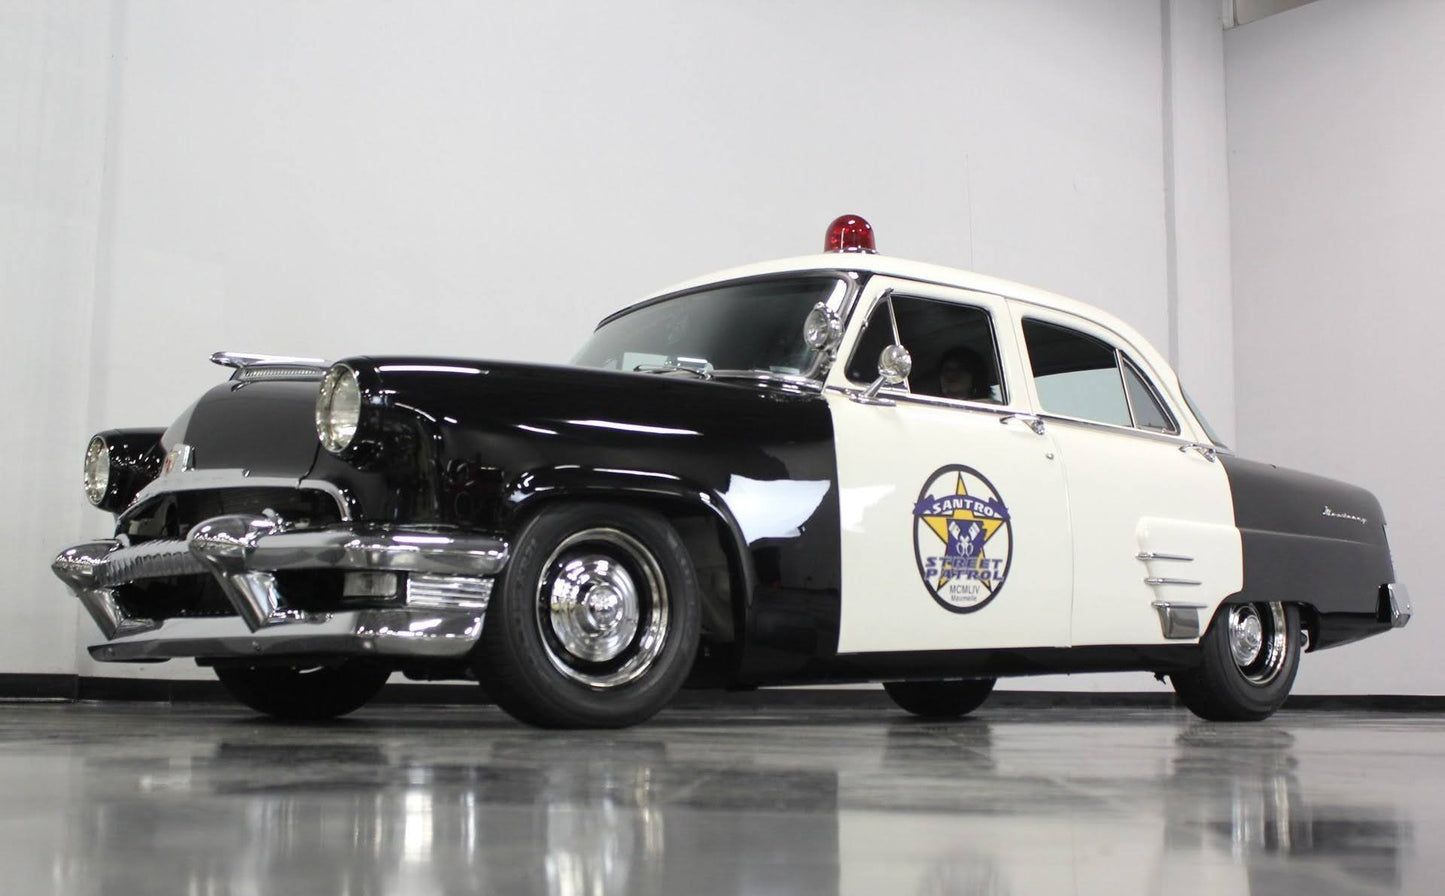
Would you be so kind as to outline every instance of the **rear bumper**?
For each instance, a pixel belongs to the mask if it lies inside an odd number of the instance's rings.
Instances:
[[[505,541],[494,537],[430,530],[348,525],[312,530],[288,531],[284,521],[266,516],[238,515],[212,518],[194,527],[184,540],[155,541],[132,547],[117,539],[88,542],[68,548],[57,557],[51,567],[81,601],[108,641],[90,650],[97,659],[121,661],[181,657],[226,657],[311,653],[440,657],[463,656],[478,639],[494,577],[503,570],[509,553]],[[404,601],[395,607],[320,613],[289,609],[275,577],[277,572],[307,570],[407,573]],[[238,617],[149,619],[128,616],[117,597],[117,589],[139,581],[187,575],[212,575]]]
[[[1413,615],[1413,604],[1407,590],[1403,584],[1397,583],[1390,583],[1383,587],[1383,602],[1387,605],[1390,624],[1394,628],[1401,628],[1408,624]]]

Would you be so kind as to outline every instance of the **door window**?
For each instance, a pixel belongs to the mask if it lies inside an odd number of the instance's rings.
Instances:
[[[851,381],[867,384],[876,378],[879,353],[897,338],[912,356],[913,365],[906,389],[915,394],[957,400],[1001,404],[1007,402],[991,316],[984,308],[894,294],[877,305],[866,323],[846,372]]]
[[[1114,347],[1096,338],[1068,328],[1035,320],[1024,320],[1022,326],[1041,409],[1046,412],[1091,421],[1164,433],[1177,433],[1179,429],[1141,372]]]

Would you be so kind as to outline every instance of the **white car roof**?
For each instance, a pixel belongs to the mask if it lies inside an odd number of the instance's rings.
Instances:
[[[868,272],[1001,296],[1082,317],[1115,332],[1127,342],[1152,354],[1151,363],[1163,360],[1144,337],[1123,320],[1093,305],[1027,285],[970,271],[877,254],[863,253],[827,253],[772,260],[729,269],[694,278],[653,293],[644,302],[666,295],[722,282],[764,275],[819,270]]]
[[[1177,413],[1184,417],[1195,438],[1205,438],[1205,429],[1196,419],[1186,400],[1177,374],[1167,359],[1132,326],[1110,313],[1090,304],[1027,285],[970,271],[871,253],[825,253],[772,260],[729,269],[685,281],[654,293],[638,304],[674,293],[756,276],[804,271],[851,271],[871,273],[995,295],[1080,317],[1115,333],[1158,377]]]

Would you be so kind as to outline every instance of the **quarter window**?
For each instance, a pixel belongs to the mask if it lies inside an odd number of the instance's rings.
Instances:
[[[1136,426],[1140,428],[1158,432],[1169,433],[1176,432],[1177,428],[1140,372],[1135,368],[1134,364],[1125,359],[1123,367],[1127,391]]]
[[[895,295],[875,307],[866,324],[846,372],[853,382],[866,383],[876,379],[879,353],[897,337],[913,358],[913,370],[906,387],[914,394],[974,402],[1002,403],[1006,401],[991,317],[983,308],[947,302]]]

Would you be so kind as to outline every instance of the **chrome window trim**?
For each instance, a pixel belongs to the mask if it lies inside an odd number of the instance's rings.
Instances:
[[[895,298],[911,299],[951,306],[969,308],[983,313],[987,320],[992,345],[994,369],[998,376],[1002,406],[1008,406],[1011,392],[1003,364],[997,317],[989,308],[968,302],[918,295],[890,287],[882,292],[868,308],[864,318],[872,315],[877,307],[886,301],[895,344],[903,345],[893,302]],[[909,382],[910,391],[905,391],[887,387],[879,391],[895,397],[899,394],[912,395],[921,398],[935,398],[950,403],[944,406],[996,407],[991,403],[944,398],[940,396],[918,396],[912,392]],[[848,376],[848,368],[857,356],[858,346],[855,339],[854,353],[844,364],[844,377],[848,382],[865,386],[870,383],[861,383]],[[992,298],[1002,302],[1007,298],[994,294],[952,286],[953,290]]]
[[[143,488],[122,515],[163,494],[177,492],[245,488],[278,488],[322,492],[330,496],[337,504],[341,522],[351,522],[354,517],[354,499],[344,489],[329,481],[302,477],[252,476],[249,471],[241,469],[214,469],[178,472],[159,477]]]
[[[1036,415],[1045,420],[1097,429],[1105,431],[1145,438],[1183,447],[1195,444],[1181,434],[1163,433],[1131,426],[1124,426],[1040,411]]]
[[[892,387],[884,387],[879,390],[879,395],[907,404],[916,404],[958,410],[978,411],[1000,416],[1016,415],[1028,410],[1015,406],[959,399],[953,399],[910,392]],[[860,390],[836,385],[828,385],[823,391],[845,396],[851,395]]]

